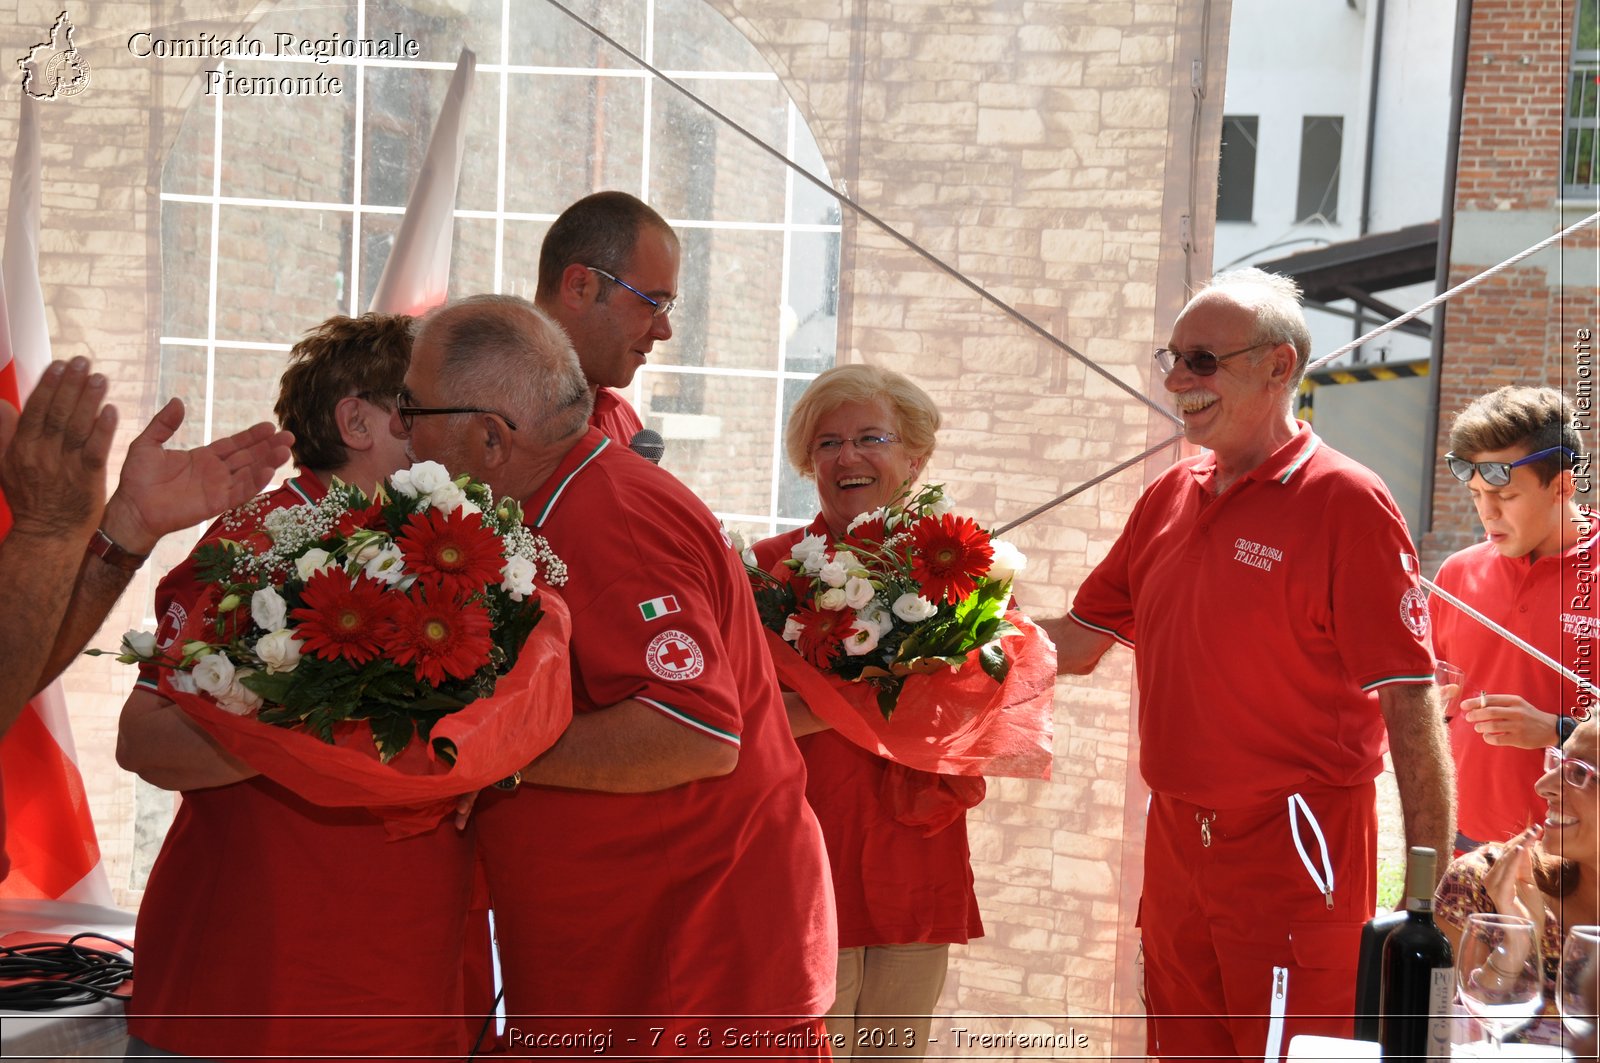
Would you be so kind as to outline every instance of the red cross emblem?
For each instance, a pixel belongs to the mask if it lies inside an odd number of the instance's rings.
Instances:
[[[652,673],[661,678],[674,681],[690,680],[699,676],[704,670],[704,655],[693,638],[680,630],[666,630],[653,638],[646,651],[646,663]]]
[[[1400,603],[1400,611],[1401,619],[1412,633],[1420,637],[1427,633],[1429,625],[1429,615],[1425,599],[1421,591],[1416,588],[1410,588],[1402,596]]]

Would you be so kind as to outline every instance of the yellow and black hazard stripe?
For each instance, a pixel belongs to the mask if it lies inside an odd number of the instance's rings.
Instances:
[[[1314,417],[1314,397],[1317,389],[1324,386],[1371,382],[1425,376],[1429,375],[1430,368],[1428,360],[1418,360],[1412,362],[1392,363],[1321,370],[1306,376],[1299,384],[1296,407],[1296,416],[1310,423]]]

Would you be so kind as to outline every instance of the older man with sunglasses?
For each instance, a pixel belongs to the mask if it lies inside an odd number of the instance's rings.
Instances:
[[[1445,847],[1453,836],[1451,786],[1413,547],[1399,511],[1376,475],[1326,446],[1290,410],[1309,357],[1310,339],[1293,281],[1256,270],[1220,275],[1185,307],[1157,361],[1188,441],[1209,451],[1177,463],[1146,490],[1110,553],[1079,589],[1069,616],[1051,626],[1062,672],[1088,673],[1116,641],[1133,648],[1140,691],[1140,769],[1151,793],[1141,914],[1150,1053],[1164,1059],[1211,1057],[1274,1059],[1295,1033],[1349,1034],[1360,927],[1375,908],[1376,788],[1385,736],[1393,753],[1409,843]]]
[[[1595,523],[1591,514],[1577,505],[1574,468],[1581,446],[1572,404],[1556,389],[1508,386],[1478,398],[1455,416],[1446,467],[1469,490],[1486,539],[1445,559],[1436,579],[1440,587],[1567,667],[1596,681]],[[1442,599],[1432,600],[1436,653],[1465,670],[1465,695],[1455,716],[1448,722],[1458,788],[1458,852],[1508,839],[1544,816],[1543,803],[1531,789],[1542,772],[1541,750],[1562,744],[1577,722],[1571,714],[1593,702],[1574,683]]]

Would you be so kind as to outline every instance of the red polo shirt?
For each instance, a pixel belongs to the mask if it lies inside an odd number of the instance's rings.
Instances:
[[[680,725],[739,748],[738,765],[731,774],[637,795],[524,786],[512,796],[481,799],[477,819],[495,907],[509,1014],[687,1016],[714,1014],[787,1017],[758,1025],[781,1029],[826,1010],[833,998],[836,928],[821,833],[805,799],[805,768],[793,741],[742,566],[710,512],[676,478],[632,454],[592,426],[526,505],[526,519],[563,559],[571,575],[562,592],[571,612],[574,711],[585,714],[636,698]],[[514,1035],[513,1051],[542,1048]],[[625,1054],[647,1045],[618,1045]]]
[[[1536,560],[1503,557],[1489,542],[1478,543],[1445,559],[1435,580],[1440,587],[1592,682],[1598,681],[1594,639],[1597,623],[1595,574],[1600,535],[1593,535],[1568,551]],[[1503,841],[1533,822],[1544,821],[1547,803],[1532,791],[1543,770],[1543,750],[1489,745],[1460,712],[1450,722],[1450,736],[1457,777],[1459,831],[1478,842]],[[1436,654],[1466,671],[1464,698],[1477,697],[1480,692],[1520,695],[1535,707],[1550,713],[1568,713],[1582,705],[1576,685],[1445,601],[1437,598],[1431,600]]]
[[[1140,769],[1151,789],[1203,806],[1225,808],[1256,804],[1313,783],[1345,787],[1373,779],[1380,769],[1386,733],[1374,690],[1386,684],[1432,682],[1426,606],[1419,588],[1416,558],[1402,516],[1376,474],[1324,445],[1303,422],[1292,439],[1218,497],[1212,494],[1216,457],[1209,453],[1175,464],[1145,491],[1107,557],[1081,586],[1070,613],[1076,621],[1135,647],[1140,694]]]
[[[464,922],[472,877],[473,842],[448,821],[430,833],[391,842],[381,820],[365,810],[318,808],[262,775],[231,785],[185,792],[148,881],[136,927],[138,978],[127,1010],[129,1033],[156,1047],[194,1058],[463,1055],[469,1047],[462,1022],[438,1017],[460,1014]],[[261,498],[217,520],[201,539],[244,538],[273,510],[320,499],[326,489],[304,472]],[[170,642],[201,595],[191,557],[161,580],[156,597],[160,639]],[[139,684],[154,690],[155,669],[144,668]]]
[[[634,437],[643,427],[641,420],[631,404],[618,392],[609,388],[602,387],[597,390],[590,424],[621,445],[626,448]]]

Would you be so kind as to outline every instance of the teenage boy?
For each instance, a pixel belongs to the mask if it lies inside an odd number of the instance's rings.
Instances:
[[[1445,463],[1456,479],[1467,485],[1487,538],[1445,560],[1435,581],[1443,589],[1591,682],[1595,682],[1595,525],[1592,513],[1576,505],[1573,467],[1582,450],[1570,401],[1556,389],[1508,385],[1477,399],[1458,414],[1452,426]],[[1463,697],[1449,727],[1458,788],[1458,851],[1504,840],[1545,816],[1544,800],[1533,795],[1533,783],[1543,772],[1543,748],[1560,745],[1576,723],[1573,715],[1592,701],[1559,673],[1437,596],[1431,601],[1436,655],[1465,670]]]

